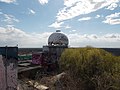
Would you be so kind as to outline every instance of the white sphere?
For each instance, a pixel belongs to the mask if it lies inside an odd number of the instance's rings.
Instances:
[[[51,47],[51,45],[55,46],[59,45],[60,46],[68,46],[69,41],[68,40],[67,36],[64,34],[59,31],[61,30],[57,30],[56,32],[51,34],[48,39],[48,45],[50,45]]]

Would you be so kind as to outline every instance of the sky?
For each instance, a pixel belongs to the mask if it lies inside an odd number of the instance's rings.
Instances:
[[[0,0],[0,46],[14,46],[18,45],[18,47],[23,48],[27,48],[25,47],[32,48],[40,48],[44,45],[47,45],[47,42],[50,35],[57,30],[61,30],[61,32],[65,34],[69,39],[69,47],[84,47],[89,46],[103,48],[120,48],[120,0]]]

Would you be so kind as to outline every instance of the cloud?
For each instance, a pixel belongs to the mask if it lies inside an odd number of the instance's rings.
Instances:
[[[27,33],[21,30],[14,27],[10,27],[4,28],[5,27],[0,27],[0,46],[16,46],[18,44],[19,47],[42,47],[43,45],[47,45],[47,42],[48,38],[52,33],[52,32],[36,33]],[[68,37],[70,42],[70,46],[73,47],[84,47],[88,45],[95,47],[109,47],[120,48],[120,34],[115,33],[102,35],[90,34],[91,35],[85,34],[82,35],[78,33],[67,34]]]
[[[107,34],[106,33],[105,38],[116,38],[120,39],[120,34]]]
[[[33,16],[36,12],[33,10],[29,8],[28,7],[29,13],[29,14],[33,14]]]
[[[106,16],[104,21],[102,22],[105,23],[112,25],[120,24],[120,12],[118,13],[116,13]]]
[[[11,3],[13,3],[17,1],[15,0],[0,0],[0,2]]]
[[[19,47],[42,47],[42,46],[47,44],[47,40],[48,36],[52,33],[51,32],[37,33],[27,33],[19,29],[13,27],[9,27],[5,28],[4,27],[0,27],[0,46],[6,46],[6,45],[10,46],[14,46],[18,44]]]
[[[68,29],[72,28],[68,25],[64,27],[66,28],[64,29]]]
[[[70,30],[72,31],[68,31],[71,33],[76,32],[76,30]]]
[[[100,15],[96,15],[95,19],[96,18],[100,18],[101,16]]]
[[[0,12],[0,15],[3,15],[3,12]]]
[[[70,43],[70,46],[73,47],[84,47],[89,45],[95,47],[100,47],[115,48],[120,48],[120,34],[113,34],[115,33],[111,34],[99,35],[93,34],[87,35],[89,34],[84,34],[82,35],[78,33],[73,33],[75,34],[69,34],[67,35],[69,39]]]
[[[13,24],[14,22],[18,22],[20,21],[13,16],[14,15],[3,14],[5,19],[1,21],[7,22],[5,23],[9,24]]]
[[[111,10],[113,10],[117,7],[119,6],[115,3],[112,3],[111,5],[106,8],[106,9]]]
[[[77,21],[86,21],[91,19],[91,17],[84,17],[82,18],[81,18]]]
[[[53,23],[47,27],[51,27],[56,29],[65,28],[63,29],[68,29],[72,28],[68,25],[64,25],[63,26],[64,22],[57,22]]]
[[[64,0],[64,7],[60,10],[59,11],[57,14],[56,19],[57,17],[57,21],[61,21],[70,19],[83,14],[88,14],[92,12],[94,12],[102,8],[104,8],[110,5],[111,5],[115,6],[113,5],[119,2],[119,0]]]
[[[41,5],[47,4],[48,2],[48,0],[38,0]]]
[[[52,24],[47,27],[52,27],[57,29],[63,26],[60,26],[65,22],[56,22]]]

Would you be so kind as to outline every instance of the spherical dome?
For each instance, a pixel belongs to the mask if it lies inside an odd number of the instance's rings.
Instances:
[[[57,32],[51,34],[48,39],[48,45],[52,45],[57,46],[55,45],[64,46],[68,46],[69,41],[68,40],[67,36],[60,32],[60,30],[55,31]]]

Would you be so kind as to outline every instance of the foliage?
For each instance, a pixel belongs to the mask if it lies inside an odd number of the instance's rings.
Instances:
[[[78,82],[78,85],[77,85],[79,88],[79,84],[83,83],[82,84],[82,88],[85,90],[120,90],[120,57],[114,56],[110,53],[105,51],[105,50],[89,47],[85,47],[87,48],[79,48],[75,49],[75,48],[66,49],[62,54],[60,60],[60,66],[61,70],[67,70],[70,74],[72,78]]]

